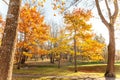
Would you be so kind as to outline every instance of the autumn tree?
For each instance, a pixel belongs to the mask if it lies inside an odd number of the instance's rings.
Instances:
[[[63,56],[64,58],[66,53],[67,55],[71,50],[70,51],[71,46],[69,45],[70,41],[68,38],[67,34],[65,33],[65,29],[61,29],[60,32],[57,33],[58,37],[57,35],[57,38],[51,38],[51,42],[56,44],[58,46],[56,46],[52,48],[51,49],[49,52],[49,53],[53,53],[55,58],[58,62],[58,68],[60,68],[61,64],[60,66],[61,62],[62,58],[63,60]]]
[[[107,10],[108,14],[107,15],[109,20],[106,19],[101,10],[101,9],[100,5],[99,0],[95,0],[97,9],[98,11],[98,15],[99,15],[102,22],[107,28],[109,32],[109,37],[108,52],[108,59],[107,66],[106,70],[105,77],[115,77],[115,69],[114,65],[115,61],[115,40],[114,33],[115,35],[114,31],[115,33],[114,26],[115,28],[114,24],[115,24],[118,13],[119,8],[118,5],[118,0],[112,0],[111,2],[113,3],[114,7],[114,13],[111,6],[110,8],[109,1],[108,0],[104,0],[105,2],[105,6]]]
[[[89,33],[91,26],[92,25],[85,23],[90,19],[91,15],[91,11],[85,11],[81,9],[76,9],[70,14],[66,14],[65,17],[65,22],[67,25],[67,29],[69,32],[69,34],[71,34],[74,41],[73,40],[74,44],[74,60],[75,72],[77,72],[77,64],[76,59],[77,61],[76,57],[77,59],[77,46],[78,42],[77,44],[78,41],[76,41],[84,38],[82,37],[86,37],[84,36],[89,37],[91,36]]]
[[[85,11],[84,9],[76,9],[70,14],[66,14],[65,17],[66,26],[68,27],[66,27],[67,33],[70,35],[69,38],[70,39],[74,40],[70,42],[73,42],[74,58],[75,72],[77,71],[77,62],[76,64],[77,56],[79,55],[85,59],[83,60],[92,60],[94,61],[103,60],[102,55],[102,49],[104,46],[104,44],[102,44],[97,41],[93,40],[94,35],[93,34],[91,28],[92,27],[91,24],[88,23],[88,22],[92,16],[92,15],[91,11],[87,10],[89,11]]]
[[[23,35],[23,40],[20,40],[19,38],[18,48],[16,49],[20,50],[16,53],[22,54],[23,58],[22,59],[20,58],[21,59],[19,63],[24,60],[23,64],[25,62],[25,56],[25,55],[29,56],[28,53],[29,51],[31,57],[32,52],[33,53],[37,53],[33,55],[36,55],[41,52],[38,51],[41,51],[40,45],[43,45],[44,43],[48,38],[49,30],[49,26],[44,23],[44,17],[39,13],[41,12],[37,11],[37,7],[36,6],[32,6],[31,8],[30,4],[26,3],[21,9],[20,14],[20,18],[18,30],[19,30],[19,33]],[[20,34],[19,36],[21,36]],[[23,53],[24,51],[24,55]]]
[[[14,57],[15,50],[16,36],[18,21],[19,11],[21,0],[10,0],[9,5],[7,16],[6,23],[4,31],[4,36],[3,34],[2,42],[0,50],[1,55],[0,53],[0,65],[1,63],[0,71],[0,76],[1,74],[0,79],[1,80],[11,80],[12,78],[12,72]]]
[[[103,55],[103,51],[105,44],[101,43],[98,42],[98,41],[91,39],[87,39],[87,40],[81,43],[80,44],[81,49],[80,47],[81,52],[80,50],[81,54],[80,55],[82,56],[83,60],[92,61],[104,61]]]
[[[104,44],[103,53],[102,53],[105,63],[107,62],[107,56],[108,58],[107,50],[107,46],[105,40],[105,39],[102,34],[95,34],[94,40],[98,41],[99,43]]]

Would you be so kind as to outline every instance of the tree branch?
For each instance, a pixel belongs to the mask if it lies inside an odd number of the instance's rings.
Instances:
[[[98,13],[102,21],[106,26],[109,30],[109,24],[103,15],[100,8],[99,1],[97,0],[95,0]]]
[[[113,24],[115,23],[118,13],[119,9],[118,2],[117,0],[114,0],[114,9],[115,7],[114,11],[115,10],[113,15],[111,17],[111,24],[115,25]]]
[[[10,5],[6,2],[8,1],[2,0],[6,5]]]
[[[65,8],[64,12],[65,12],[70,8],[75,5],[75,6],[81,2],[83,0],[75,0],[75,2],[71,4],[66,8]]]
[[[111,19],[111,11],[108,5],[108,1],[106,0],[105,1],[105,2],[108,12],[109,19]]]

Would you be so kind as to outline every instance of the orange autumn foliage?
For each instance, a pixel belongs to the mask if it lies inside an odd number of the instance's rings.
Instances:
[[[26,4],[25,6],[21,8],[20,17],[20,19],[18,29],[20,33],[24,34],[24,41],[20,41],[18,44],[18,48],[23,47],[28,48],[31,53],[39,53],[35,51],[37,50],[35,49],[39,49],[39,45],[44,44],[44,42],[48,40],[49,36],[48,33],[49,35],[49,26],[44,23],[44,18],[45,17],[41,16],[40,12],[37,11],[37,7],[35,6],[36,7],[32,7],[30,8],[29,4]]]

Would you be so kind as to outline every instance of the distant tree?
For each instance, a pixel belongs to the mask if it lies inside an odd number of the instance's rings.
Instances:
[[[108,53],[107,55],[108,51],[107,50],[107,44],[105,43],[105,39],[102,34],[95,34],[94,39],[95,40],[100,43],[103,44],[104,44],[102,56],[103,56],[105,62],[107,62]]]
[[[21,0],[10,0],[9,5],[7,16],[6,23],[3,36],[2,41],[2,43],[0,49],[0,67],[1,65],[0,70],[0,80],[12,80],[12,71],[13,67],[14,55],[15,51],[16,35],[18,23],[19,12]]]

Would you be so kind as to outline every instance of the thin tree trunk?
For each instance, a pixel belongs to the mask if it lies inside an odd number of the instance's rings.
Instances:
[[[50,56],[50,63],[53,63],[53,53],[51,53]]]
[[[58,68],[62,67],[61,66],[61,55],[62,57],[61,53],[60,56],[58,60]]]
[[[23,64],[25,64],[26,59],[27,61],[27,56],[23,55],[22,55],[20,63]]]
[[[2,42],[0,50],[0,80],[12,80],[12,74],[13,64],[14,58],[15,48],[16,36],[17,32],[18,20],[19,15],[20,1],[22,0],[10,0],[9,7],[7,15],[6,24],[2,40]]]
[[[55,62],[54,58],[55,56],[53,53],[52,60],[53,65]]]
[[[74,69],[76,73],[77,71],[77,61],[76,48],[76,39],[74,35]],[[76,36],[76,32],[75,30],[75,34]]]
[[[71,62],[73,61],[73,56],[71,55],[67,55],[69,56],[68,61]]]
[[[105,77],[115,77],[115,70],[114,66],[115,60],[115,44],[114,31],[114,27],[112,25],[109,30],[110,30],[109,33],[109,38],[110,42],[109,40],[108,51],[108,59],[107,66],[106,70]]]
[[[21,61],[22,53],[20,51],[19,56],[17,65],[17,69],[20,69],[21,67]]]

